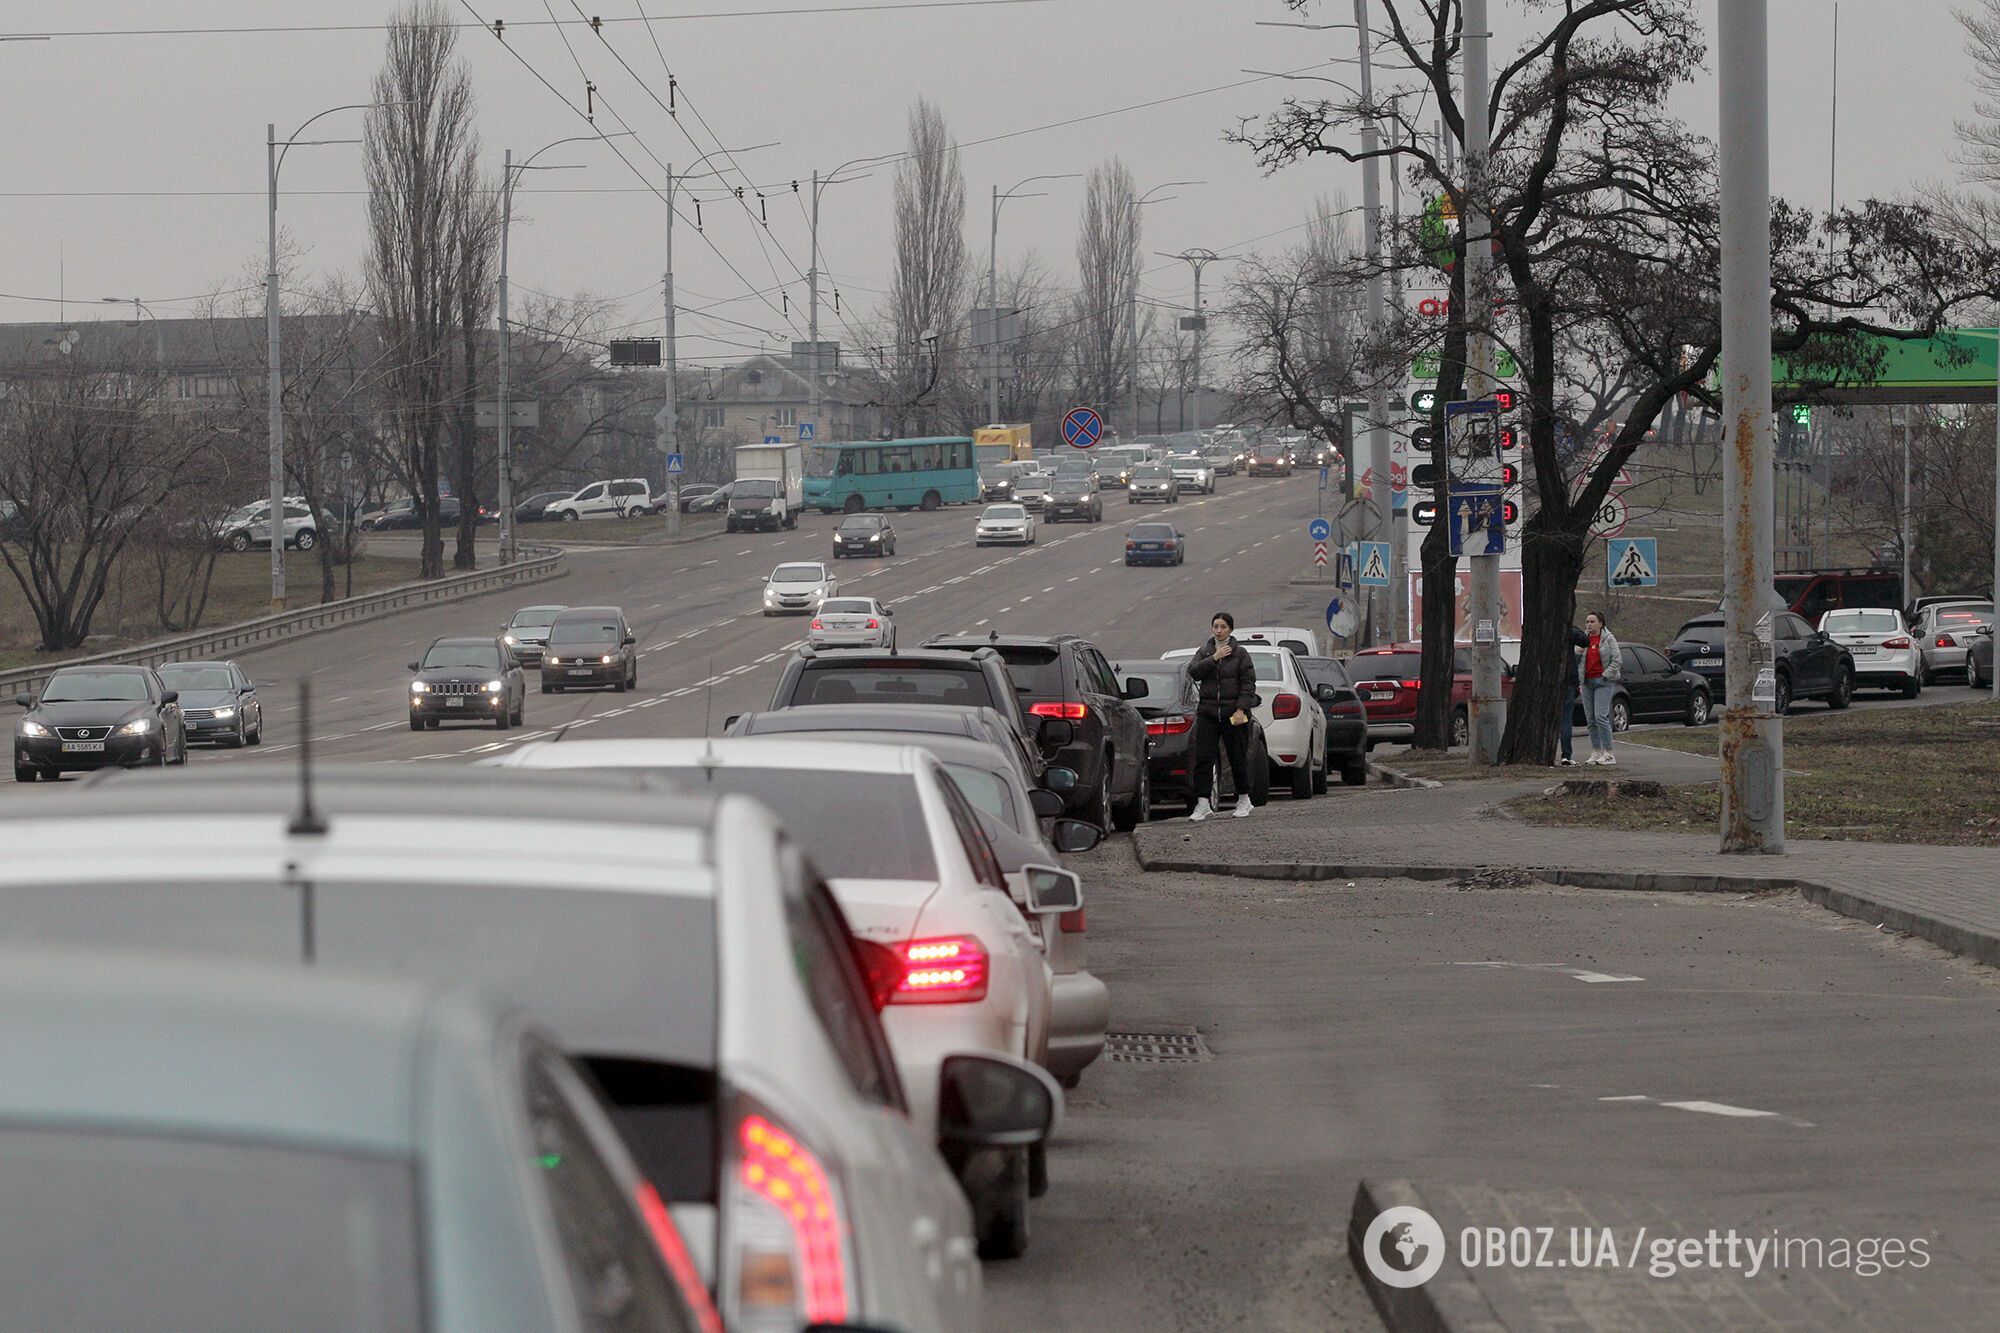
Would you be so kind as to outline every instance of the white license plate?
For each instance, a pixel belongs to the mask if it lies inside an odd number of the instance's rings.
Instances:
[[[573,677],[582,677],[592,675],[590,668],[570,668],[567,674]]]
[[[1690,660],[1690,667],[1720,667],[1724,665],[1723,659],[1718,657],[1709,657],[1707,658],[1698,658]]]
[[[61,748],[64,753],[90,753],[103,752],[105,748],[105,742],[99,741],[95,742],[63,742]]]
[[[1861,645],[1851,646],[1851,652],[1855,655],[1873,655],[1877,652],[1877,648],[1873,646]]]
[[[1387,700],[1395,698],[1395,692],[1391,690],[1389,691],[1368,691],[1368,698],[1375,700]]]
[[[465,702],[464,698],[460,697],[450,697],[445,700],[446,707],[451,708],[460,708],[464,706]]]

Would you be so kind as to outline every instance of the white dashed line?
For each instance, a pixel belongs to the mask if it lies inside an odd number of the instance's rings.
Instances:
[[[988,623],[988,618],[982,618],[974,622],[975,626],[982,626]]]

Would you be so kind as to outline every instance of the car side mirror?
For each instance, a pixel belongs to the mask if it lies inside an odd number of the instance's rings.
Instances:
[[[1042,785],[1049,790],[1060,792],[1072,790],[1080,777],[1074,769],[1062,766],[1054,766],[1045,770],[1042,776]]]
[[[1071,854],[1087,852],[1096,847],[1104,838],[1104,830],[1099,826],[1085,821],[1073,819],[1058,819],[1053,826],[1051,839],[1058,851]]]
[[[254,684],[247,682],[236,687],[236,693],[239,695],[246,695],[254,692],[255,688]]]
[[[1135,700],[1148,697],[1150,693],[1149,683],[1140,677],[1127,678],[1121,689],[1121,698],[1128,700]]]
[[[1330,683],[1321,683],[1314,686],[1313,691],[1313,697],[1318,701],[1324,703],[1336,702],[1338,695],[1338,689]]]
[[[1075,727],[1068,719],[1055,718],[1042,718],[1037,733],[1040,743],[1053,747],[1059,747],[1071,744],[1075,737]]]
[[[1061,1091],[1049,1073],[1026,1062],[997,1054],[951,1054],[943,1060],[939,1077],[938,1126],[940,1139],[952,1144],[977,1147],[1027,1146],[1044,1141],[1056,1127],[1062,1104]]]
[[[15,705],[24,709],[31,709],[35,707],[35,697],[26,693],[19,693],[14,698]]]
[[[178,702],[180,696],[178,691],[169,689],[162,692],[161,701],[163,705],[174,704]]]
[[[895,613],[892,608],[883,607],[881,612],[884,617],[893,617]]]
[[[1029,803],[1032,811],[1037,818],[1053,818],[1061,814],[1066,805],[1064,798],[1057,792],[1046,788],[1038,787],[1028,791]]]
[[[418,672],[421,668],[418,662],[413,661],[407,664],[407,669],[411,672]]]
[[[635,636],[629,634],[624,636],[621,642],[621,646],[635,646],[637,641]]]
[[[1023,867],[1028,887],[1028,910],[1034,913],[1060,913],[1080,910],[1084,906],[1080,877],[1074,872],[1054,867],[1029,865]]]

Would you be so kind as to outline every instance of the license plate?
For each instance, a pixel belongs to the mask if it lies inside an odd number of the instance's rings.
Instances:
[[[1368,698],[1375,700],[1387,700],[1395,698],[1395,691],[1391,690],[1384,691],[1368,691]]]
[[[1689,664],[1693,667],[1720,667],[1724,665],[1723,659],[1718,657],[1694,658]]]
[[[464,706],[465,700],[461,697],[452,697],[445,700],[446,707],[451,708],[460,708]]]
[[[104,752],[106,743],[99,741],[97,742],[63,742],[61,748],[64,753],[89,753]]]
[[[1877,648],[1873,646],[1861,645],[1856,645],[1851,647],[1851,653],[1858,656],[1863,655],[1872,655],[1877,652]]]
[[[568,675],[574,677],[582,677],[592,675],[590,668],[573,668],[568,671]]]

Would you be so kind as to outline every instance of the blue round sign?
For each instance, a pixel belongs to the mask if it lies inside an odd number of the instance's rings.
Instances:
[[[1079,449],[1090,449],[1098,443],[1103,433],[1103,424],[1100,416],[1093,408],[1079,407],[1073,409],[1065,415],[1061,424],[1061,433],[1066,444]]]
[[[1310,523],[1308,529],[1310,539],[1316,542],[1326,541],[1330,538],[1332,531],[1331,525],[1327,519],[1322,517],[1313,519]]]

